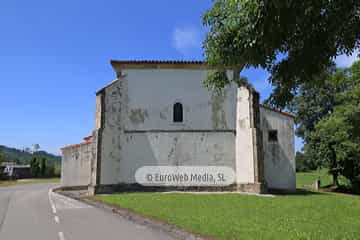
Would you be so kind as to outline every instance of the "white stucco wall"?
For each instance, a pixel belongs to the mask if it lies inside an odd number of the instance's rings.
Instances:
[[[91,174],[92,147],[92,143],[88,143],[86,144],[80,144],[76,146],[67,148],[62,150],[62,160],[61,181],[61,186],[86,186],[90,184]]]
[[[104,103],[97,105],[100,109],[102,104],[104,108],[98,117],[103,118],[101,129],[99,129],[98,143],[99,145],[97,149],[100,160],[100,177],[98,176],[100,184],[113,184],[117,183],[117,179],[120,172],[120,162],[123,158],[122,150],[124,145],[124,123],[123,119],[125,115],[125,93],[126,87],[123,81],[117,81],[104,89],[105,98],[104,96],[103,99]]]
[[[235,144],[236,100],[237,88],[233,86],[228,88],[220,95],[211,94],[203,87],[202,82],[207,76],[207,70],[193,69],[123,69],[122,78],[105,89],[105,101],[104,122],[101,146],[101,184],[133,183],[136,169],[145,165],[215,165],[235,167]],[[176,101],[182,103],[184,123],[173,123],[173,105]]]
[[[268,188],[288,190],[296,190],[295,159],[294,134],[294,120],[293,118],[262,107],[260,107],[261,125],[263,133],[264,163],[264,168],[265,178]],[[277,130],[278,140],[273,142],[268,139],[269,130]]]
[[[169,165],[194,166],[228,166],[235,170],[237,184],[249,184],[258,185],[263,182],[262,169],[268,188],[295,190],[295,162],[293,118],[262,107],[260,109],[260,123],[263,136],[264,170],[261,164],[261,144],[253,144],[259,140],[259,129],[255,127],[258,121],[256,108],[257,104],[257,94],[244,87],[237,88],[234,83],[219,94],[211,93],[202,85],[207,76],[208,71],[203,68],[195,68],[183,69],[179,66],[173,69],[165,68],[157,68],[151,65],[134,69],[125,68],[116,73],[119,78],[108,85],[96,94],[95,125],[91,144],[83,144],[63,149],[62,186],[93,185],[91,186],[135,182],[135,173],[138,168],[145,166]],[[183,123],[173,123],[173,105],[179,101],[183,107]],[[268,130],[278,130],[278,142],[268,142]],[[232,77],[230,70],[227,76]]]
[[[254,167],[253,134],[250,122],[250,93],[248,89],[244,87],[240,87],[242,88],[238,88],[237,94],[236,105],[237,109],[236,130],[236,171],[237,183],[254,183],[255,178]]]
[[[207,76],[207,71],[198,69],[125,69],[122,73],[126,76],[122,81],[127,81],[127,116],[125,119],[126,130],[181,129],[207,130],[220,129],[235,129],[235,111],[236,87],[226,88],[223,94],[217,95],[210,92],[203,86],[203,81]],[[172,123],[173,105],[176,101],[182,103],[184,112],[184,123]],[[143,116],[143,121],[139,118],[139,114]]]
[[[120,162],[120,169],[117,180],[119,182],[135,182],[134,173],[139,167],[146,166],[156,166],[160,165],[169,166],[228,166],[234,169],[234,146],[234,133],[229,133],[207,132],[202,133],[192,132],[179,132],[173,133],[159,132],[157,133],[129,133],[125,135],[126,141],[122,155],[125,160]]]

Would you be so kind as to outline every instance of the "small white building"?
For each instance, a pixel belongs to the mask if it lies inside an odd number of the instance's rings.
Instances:
[[[110,192],[114,190],[147,188],[138,185],[135,180],[135,171],[143,166],[225,166],[233,169],[236,177],[234,183],[224,189],[237,191],[264,192],[270,189],[291,191],[295,189],[294,118],[290,114],[273,110],[259,104],[259,94],[250,87],[230,85],[220,93],[209,92],[203,85],[209,70],[205,63],[196,61],[110,61],[116,73],[116,79],[96,93],[96,106],[95,127],[92,136],[86,138],[84,143],[69,146],[62,148],[63,155],[62,180],[63,186],[86,186],[97,192]],[[232,77],[232,71],[228,71],[228,78]]]

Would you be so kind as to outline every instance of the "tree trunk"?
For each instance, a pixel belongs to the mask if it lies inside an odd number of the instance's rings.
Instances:
[[[338,174],[339,173],[333,173],[333,185],[337,186],[338,187],[339,187]]]

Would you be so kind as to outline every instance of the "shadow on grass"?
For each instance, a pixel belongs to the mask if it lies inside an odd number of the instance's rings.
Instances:
[[[299,188],[298,188],[295,190],[297,191],[292,194],[295,195],[321,195],[325,194],[325,193],[317,191],[313,191],[305,189]]]
[[[299,188],[297,188],[296,191],[292,192],[287,192],[275,190],[271,190],[270,194],[281,195],[297,195],[301,196],[316,195],[322,195],[326,193],[321,192],[313,191],[305,189]]]
[[[341,185],[337,187],[337,186],[332,185],[328,185],[323,188],[326,192],[329,192],[342,194],[358,196],[360,195],[360,191],[357,191],[352,188],[350,187],[352,186]]]

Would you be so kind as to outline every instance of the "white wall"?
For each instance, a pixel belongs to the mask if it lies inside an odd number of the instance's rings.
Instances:
[[[237,183],[254,183],[255,179],[254,159],[253,140],[253,131],[251,127],[250,118],[250,93],[248,89],[244,87],[239,87],[237,93],[236,105],[237,107],[236,132],[236,171]]]
[[[185,69],[124,69],[122,73],[122,78],[105,89],[105,110],[103,114],[105,118],[103,129],[101,147],[101,184],[133,183],[136,168],[146,165],[212,165],[229,166],[234,168],[235,148],[236,87],[228,87],[221,96],[209,93],[203,86],[203,81],[207,76],[207,70]],[[183,123],[173,123],[173,105],[176,101],[183,104],[184,118]]]
[[[268,188],[290,190],[296,190],[295,159],[294,134],[294,122],[293,118],[284,115],[262,107],[260,109],[261,122],[261,126],[263,133],[264,163],[264,168],[265,178]],[[270,142],[268,139],[268,134],[269,130],[278,130],[278,142]]]
[[[122,154],[124,161],[120,161],[120,169],[117,180],[119,182],[135,182],[134,173],[139,167],[146,166],[155,166],[159,165],[168,166],[227,166],[234,169],[235,148],[234,141],[234,133],[230,133],[206,132],[202,133],[192,132],[178,132],[174,133],[131,133],[125,135],[126,141]]]
[[[196,130],[201,129],[235,129],[235,111],[236,87],[226,89],[223,94],[217,95],[210,92],[202,85],[207,76],[207,70],[185,69],[126,69],[122,72],[127,76],[120,81],[127,81],[127,117],[125,117],[125,122],[126,130],[174,129],[192,129]],[[173,114],[173,103],[178,102],[183,103],[184,115],[184,122],[180,124],[172,122]]]
[[[99,131],[98,142],[99,146],[98,149],[101,161],[100,164],[100,184],[113,184],[117,183],[118,176],[120,172],[120,162],[123,158],[122,151],[124,144],[124,123],[123,119],[125,115],[126,97],[125,98],[126,90],[126,82],[122,81],[117,81],[104,89],[104,95],[105,93],[104,102],[104,108],[101,112],[102,118],[104,118],[103,125]]]
[[[203,82],[207,76],[207,71],[200,69],[124,69],[119,80],[115,81],[98,93],[96,100],[96,107],[94,139],[98,142],[63,151],[63,164],[62,177],[63,185],[81,185],[96,184],[97,162],[90,159],[101,159],[100,166],[100,184],[134,183],[136,170],[141,166],[166,165],[203,166],[215,165],[232,167],[236,173],[236,183],[255,183],[254,146],[253,142],[255,130],[251,123],[251,113],[252,101],[251,94],[246,87],[237,88],[233,85],[227,88],[222,94],[218,95],[209,92],[203,86]],[[293,118],[260,107],[261,127],[263,133],[264,155],[264,174],[268,187],[279,189],[295,189],[295,168]],[[184,121],[180,123],[173,123],[173,104],[177,102],[183,103]],[[268,142],[268,129],[277,129],[279,142],[275,143]],[[91,168],[94,176],[91,181]]]
[[[62,186],[86,186],[90,184],[91,171],[92,149],[92,143],[88,143],[86,144],[82,144],[72,147],[67,148],[62,150],[62,163],[61,178],[61,182]]]

